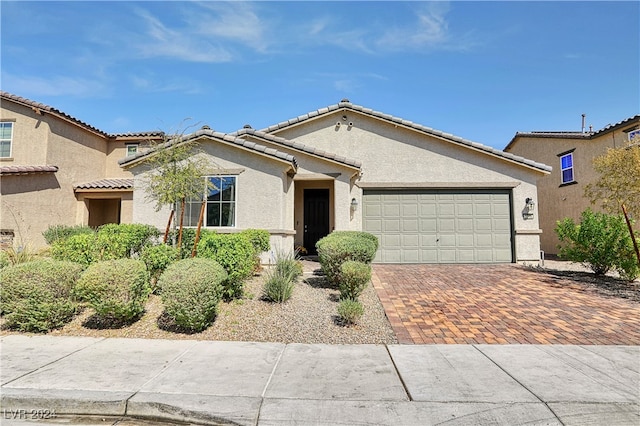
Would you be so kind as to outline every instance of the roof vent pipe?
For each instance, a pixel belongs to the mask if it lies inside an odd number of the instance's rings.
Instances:
[[[586,114],[583,113],[581,116],[582,116],[582,124],[581,129],[582,133],[585,133],[585,124]]]

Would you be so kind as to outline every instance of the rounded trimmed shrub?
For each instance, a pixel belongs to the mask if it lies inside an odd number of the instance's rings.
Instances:
[[[339,282],[340,298],[356,300],[364,290],[371,279],[371,266],[361,262],[348,260],[341,265]]]
[[[358,261],[367,264],[371,263],[376,253],[378,246],[378,239],[373,235],[365,232],[355,231],[336,231],[319,240],[316,245],[321,266],[324,273],[330,284],[338,286],[340,277],[340,268],[343,263],[349,260]]]
[[[161,244],[157,245],[144,247],[140,255],[140,258],[145,264],[150,274],[152,281],[156,281],[170,264],[178,260],[179,254],[179,250],[166,244]]]
[[[151,291],[149,283],[149,276],[145,264],[141,260],[127,259],[118,259],[98,262],[89,266],[79,279],[74,292],[78,298],[89,303],[99,317],[118,323],[127,323],[139,317],[144,311],[144,306]]]
[[[168,266],[157,282],[161,292],[161,297],[167,314],[172,317],[177,325],[191,331],[196,332],[204,330],[214,321],[223,290],[222,283],[227,279],[227,273],[219,263],[210,259],[198,258],[191,258],[178,261]]]
[[[243,286],[243,282],[252,275],[254,268],[254,249],[251,243],[244,234],[207,234],[200,242],[198,246],[198,257],[211,259],[216,261],[224,268],[228,275],[223,285],[223,297],[228,298],[236,298],[242,296]]]
[[[364,308],[361,302],[357,300],[349,299],[344,299],[340,301],[337,310],[340,318],[344,324],[349,325],[357,323],[357,322],[364,313]]]
[[[73,288],[82,273],[83,267],[77,263],[45,259],[4,267],[0,272],[0,312],[5,316],[7,326],[21,331],[34,332],[45,332],[52,329],[61,327],[68,322],[78,311],[79,305],[72,297]]]

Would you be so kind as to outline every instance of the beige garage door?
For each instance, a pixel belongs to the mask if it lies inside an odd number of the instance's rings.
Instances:
[[[411,191],[389,190],[369,190],[364,192],[363,207],[364,230],[378,236],[381,245],[374,261],[381,263],[492,263],[512,261],[512,242],[510,197],[508,191],[488,191],[470,190],[466,191],[428,190]]]

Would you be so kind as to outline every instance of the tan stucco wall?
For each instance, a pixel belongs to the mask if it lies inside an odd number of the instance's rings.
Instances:
[[[349,111],[347,122],[352,122],[353,126],[335,126],[345,112],[338,111],[334,114],[283,129],[276,135],[362,162],[362,175],[349,190],[336,194],[335,204],[342,210],[335,218],[344,217],[349,219],[336,224],[336,229],[361,229],[362,209],[356,211],[352,219],[349,205],[352,197],[362,206],[362,192],[361,185],[376,184],[400,187],[427,187],[458,188],[468,186],[476,188],[512,188],[516,261],[535,261],[539,260],[538,216],[525,220],[522,215],[526,197],[537,200],[536,180],[542,173],[521,165],[430,136],[399,126],[393,125]]]
[[[51,225],[61,224],[68,225],[87,224],[81,220],[84,215],[72,186],[106,178],[106,154],[109,142],[107,138],[46,112],[40,114],[28,107],[3,99],[0,118],[4,120],[15,120],[11,159],[0,161],[1,166],[38,165],[52,165],[58,167],[58,172],[52,173],[2,177],[0,206],[0,229],[13,229],[16,235],[16,243],[37,248],[46,245],[41,233]],[[130,216],[123,204],[123,212]]]
[[[597,211],[601,211],[600,206],[591,204],[590,200],[584,196],[585,186],[598,178],[592,166],[592,162],[594,158],[605,153],[607,149],[623,146],[627,141],[626,127],[590,139],[548,138],[521,136],[516,139],[509,148],[509,152],[552,166],[553,170],[550,175],[542,176],[537,180],[538,192],[538,207],[540,226],[543,231],[541,238],[541,249],[548,254],[557,254],[559,241],[554,230],[558,221],[567,216],[579,221],[581,212],[590,207]],[[574,178],[577,183],[561,186],[560,154],[573,149]]]
[[[293,180],[285,173],[288,167],[286,163],[221,143],[203,141],[200,146],[202,153],[210,167],[209,174],[213,174],[221,170],[230,170],[235,172],[228,174],[237,176],[236,229],[258,228],[279,231],[285,230],[293,233],[293,215],[287,213],[286,207],[289,201],[289,193],[293,194]],[[133,217],[134,222],[149,223],[164,229],[169,216],[169,208],[163,208],[160,212],[156,212],[154,203],[146,199],[146,186],[147,172],[144,165],[139,165],[131,169],[135,177],[135,183]]]

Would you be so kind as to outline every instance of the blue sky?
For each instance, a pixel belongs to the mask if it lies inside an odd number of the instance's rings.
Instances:
[[[635,115],[640,111],[640,2],[492,2],[215,2],[211,1],[191,2],[12,2],[1,1],[1,90],[50,105],[109,133],[155,130],[179,130],[188,125],[208,125],[217,131],[232,132],[247,124],[259,129],[335,103],[347,97],[351,102],[501,149],[505,147],[516,131],[547,130],[581,130],[581,113],[587,114],[587,124],[597,129]]]

